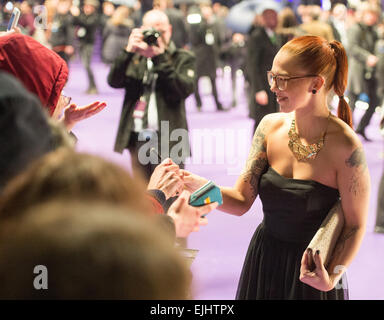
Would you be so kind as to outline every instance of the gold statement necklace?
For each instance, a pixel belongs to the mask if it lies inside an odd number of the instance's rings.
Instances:
[[[295,119],[292,120],[291,126],[289,132],[288,131],[289,141],[288,146],[298,161],[304,162],[306,161],[315,159],[320,150],[323,148],[324,144],[325,137],[329,123],[330,115],[331,117],[331,112],[330,112],[327,119],[327,127],[321,139],[317,142],[310,145],[306,145],[302,144],[299,136],[296,130]]]

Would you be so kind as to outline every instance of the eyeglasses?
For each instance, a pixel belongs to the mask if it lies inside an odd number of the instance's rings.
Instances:
[[[286,90],[287,86],[289,80],[304,78],[312,77],[316,77],[318,75],[311,75],[299,76],[291,77],[275,75],[270,71],[267,72],[267,77],[269,85],[272,86],[275,80],[276,86],[280,91]]]

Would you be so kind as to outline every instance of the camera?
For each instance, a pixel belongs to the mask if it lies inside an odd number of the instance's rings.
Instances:
[[[147,43],[149,46],[156,45],[157,45],[157,39],[160,37],[161,33],[155,29],[153,28],[142,31],[144,36],[143,41]]]

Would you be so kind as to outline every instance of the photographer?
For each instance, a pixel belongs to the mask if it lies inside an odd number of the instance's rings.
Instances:
[[[190,148],[187,130],[187,124],[185,106],[185,100],[194,90],[195,70],[195,59],[193,54],[183,49],[177,49],[171,41],[172,28],[167,17],[161,10],[151,10],[143,16],[143,26],[139,29],[133,29],[128,41],[128,45],[112,65],[108,78],[109,85],[114,88],[125,88],[125,96],[114,151],[122,153],[125,148],[130,150],[133,167],[141,169],[148,180],[159,159],[150,158],[149,151],[153,146],[164,160],[168,156],[183,169],[184,161],[190,154]],[[143,155],[143,150],[147,151]]]

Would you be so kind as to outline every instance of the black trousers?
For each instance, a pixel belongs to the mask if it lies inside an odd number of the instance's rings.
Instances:
[[[96,85],[94,75],[91,66],[92,55],[93,55],[94,44],[91,44],[83,43],[81,44],[80,45],[80,56],[82,63],[86,70],[88,79],[88,89],[96,88]]]
[[[377,106],[381,104],[377,95],[377,80],[373,78],[369,80],[366,80],[366,94],[368,95],[369,101],[369,106],[357,126],[355,126],[356,130],[360,132],[364,132],[366,128],[369,124]],[[353,93],[349,93],[348,96],[350,100],[349,104],[352,110],[353,111],[354,111],[356,102],[358,97],[359,96]]]
[[[216,82],[216,77],[210,76],[209,77],[211,84],[212,89],[212,93],[214,97],[215,103],[217,108],[221,108],[221,104],[218,99],[218,96]],[[195,81],[195,89],[194,96],[195,94],[196,103],[199,109],[202,105],[202,103],[199,91],[199,87],[198,84],[200,77],[198,76]]]

